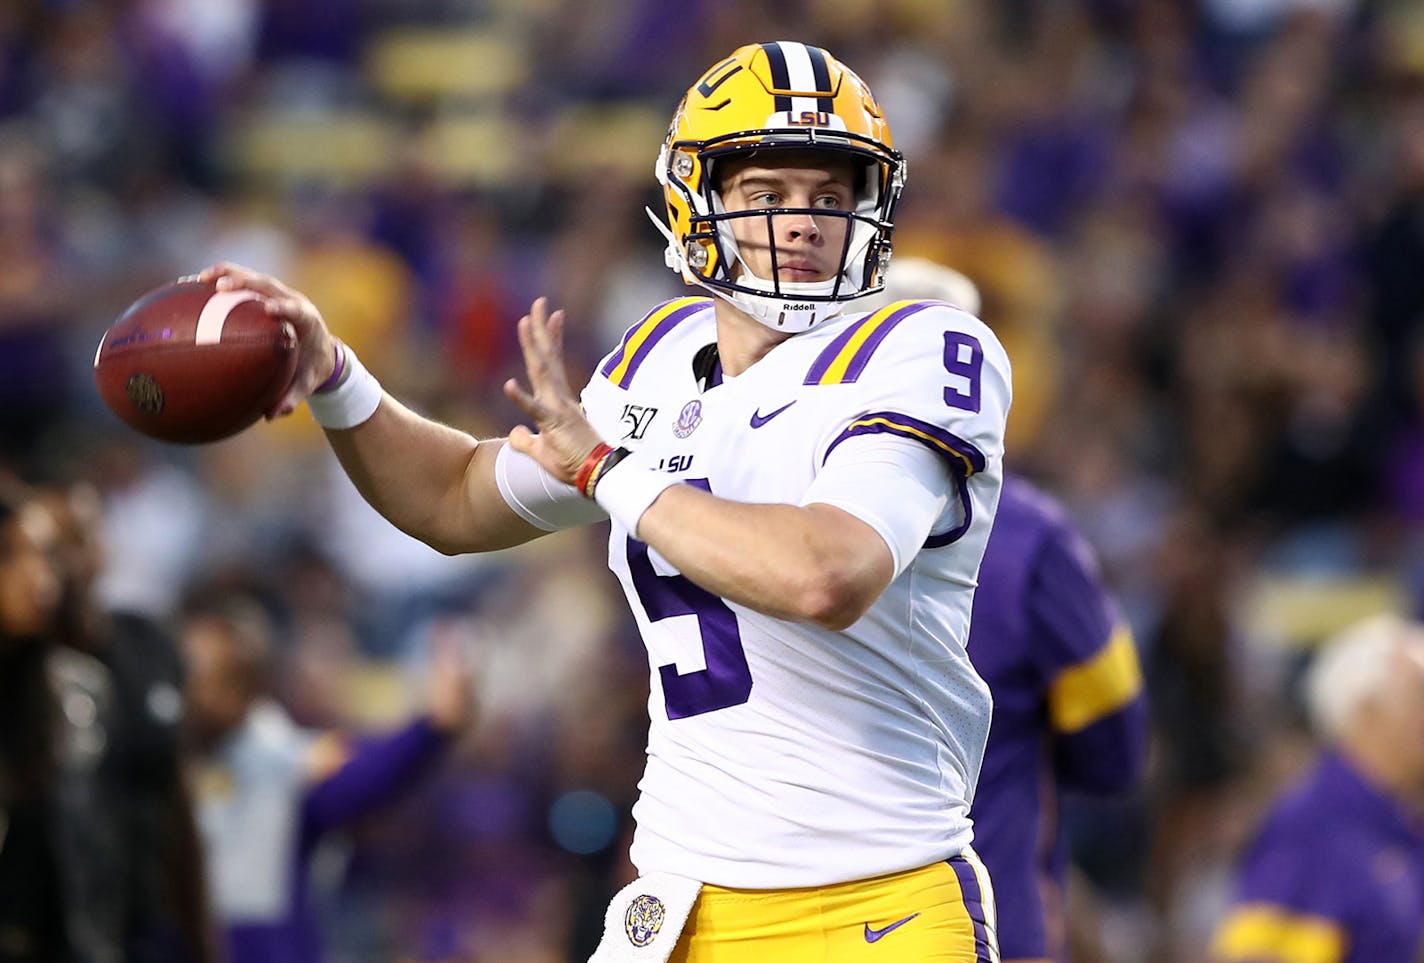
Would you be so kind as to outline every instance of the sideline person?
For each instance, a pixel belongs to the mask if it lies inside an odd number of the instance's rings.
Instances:
[[[1356,963],[1417,960],[1424,951],[1424,625],[1381,614],[1359,622],[1327,642],[1308,671],[1304,692],[1311,719],[1325,745],[1318,761],[1301,781],[1278,797],[1237,866],[1234,897],[1216,933],[1211,958],[1222,963]]]

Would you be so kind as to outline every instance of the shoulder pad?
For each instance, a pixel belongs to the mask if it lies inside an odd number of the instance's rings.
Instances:
[[[848,417],[841,430],[825,449],[826,455],[845,439],[869,434],[891,434],[912,440],[947,458],[956,471],[967,477],[982,471],[1002,455],[1004,423],[1012,395],[1010,362],[992,331],[974,316],[942,301],[908,300],[895,302],[862,317],[852,319],[816,357],[802,383],[809,386],[839,385]]]
[[[850,384],[858,380],[875,351],[890,333],[906,319],[927,309],[938,307],[959,311],[947,302],[928,300],[902,300],[881,307],[848,326],[815,359],[804,380],[805,385]]]
[[[617,348],[599,366],[598,373],[619,388],[627,388],[641,363],[657,342],[682,321],[704,309],[712,300],[705,297],[684,297],[670,300],[658,305],[640,321],[628,329]]]

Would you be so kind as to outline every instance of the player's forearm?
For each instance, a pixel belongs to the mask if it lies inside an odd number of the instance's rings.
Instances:
[[[683,484],[665,491],[640,518],[638,535],[694,583],[723,598],[774,617],[839,629],[847,627],[864,613],[893,578],[893,562],[880,534],[849,514],[826,505],[749,504],[721,499]]]
[[[507,507],[495,484],[493,464],[501,441],[478,441],[466,433],[419,416],[386,393],[371,419],[350,430],[327,430],[327,437],[342,466],[365,499],[384,517],[401,530],[447,554],[489,551],[516,545],[541,534]]]

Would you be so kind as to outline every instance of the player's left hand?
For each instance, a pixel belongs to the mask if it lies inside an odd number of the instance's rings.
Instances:
[[[518,333],[530,386],[527,392],[516,378],[505,382],[505,393],[536,422],[537,434],[521,424],[510,432],[509,443],[516,451],[531,456],[550,474],[569,484],[573,484],[578,470],[592,450],[603,440],[584,415],[577,397],[569,385],[564,365],[563,350],[564,312],[560,309],[549,314],[547,297],[533,301],[530,312],[519,320]]]

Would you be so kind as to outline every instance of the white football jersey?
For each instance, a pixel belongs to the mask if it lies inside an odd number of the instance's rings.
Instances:
[[[995,335],[976,318],[941,302],[906,301],[832,320],[783,342],[736,378],[722,379],[708,347],[717,340],[712,300],[683,297],[661,305],[635,326],[601,364],[582,395],[587,416],[610,443],[636,450],[627,462],[673,473],[722,497],[745,502],[799,504],[831,450],[864,435],[904,437],[941,454],[953,468],[953,491],[929,538],[862,618],[841,633],[773,618],[718,598],[689,581],[614,520],[609,555],[643,634],[651,666],[649,754],[637,804],[632,860],[641,872],[666,871],[737,888],[784,888],[831,884],[925,865],[958,853],[973,836],[968,812],[988,730],[992,701],[964,650],[977,574],[999,495],[1004,425],[1010,400],[1009,362]]]

